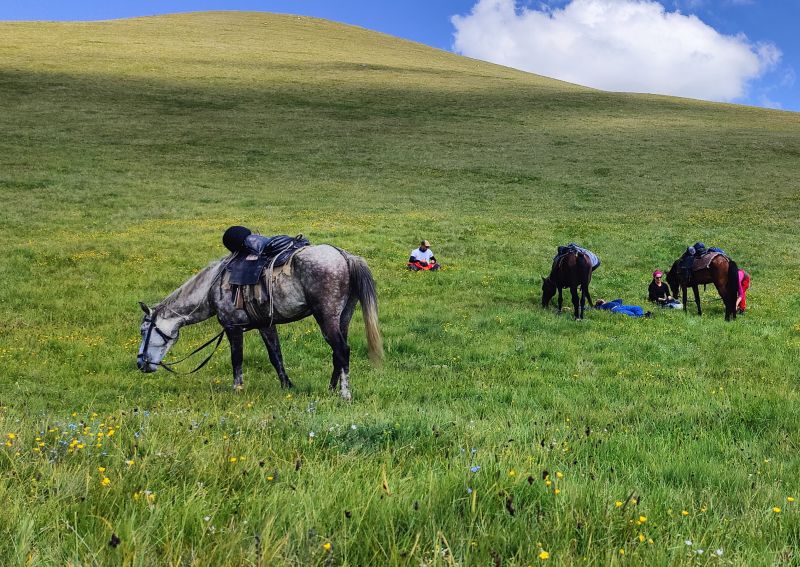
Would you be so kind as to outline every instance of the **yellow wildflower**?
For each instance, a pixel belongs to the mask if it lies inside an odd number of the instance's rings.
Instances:
[[[781,513],[781,508],[776,506],[777,507],[773,507],[772,510],[775,513]]]
[[[643,516],[639,516],[639,520],[638,520],[640,524],[646,523],[647,521],[647,517]]]
[[[556,475],[558,479],[560,479],[564,478],[564,476],[562,472],[556,472]]]
[[[229,458],[229,462],[234,463],[236,463],[238,459],[234,456],[233,456]]]
[[[111,482],[109,478],[105,476],[101,479],[101,481],[100,482],[102,486],[106,487],[110,486]]]
[[[516,471],[514,469],[510,469],[508,473],[509,476],[512,477],[516,476]]]
[[[548,551],[542,550],[539,554],[538,556],[540,560],[545,560],[549,559],[550,555]]]
[[[690,513],[686,510],[683,510],[681,513],[682,516],[688,516],[689,514]]]
[[[322,545],[323,548],[326,552],[330,551],[332,547],[331,543],[327,542],[326,542]]]
[[[620,507],[624,504],[623,503],[622,501],[616,501],[615,503],[615,507],[619,508]]]
[[[791,503],[795,501],[795,498],[791,496],[787,497],[787,502],[789,502]]]
[[[101,466],[102,467],[98,467],[98,472],[102,473],[106,471],[106,468]]]

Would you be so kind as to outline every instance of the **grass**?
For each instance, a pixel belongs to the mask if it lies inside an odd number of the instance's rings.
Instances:
[[[800,160],[800,118],[797,114],[671,98],[595,91],[463,58],[359,29],[306,18],[247,13],[208,13],[96,23],[1,23],[0,68],[0,318],[0,435],[0,563],[44,565],[499,564],[796,565],[800,538],[800,472],[798,232]],[[136,372],[140,299],[154,303],[223,252],[219,237],[229,224],[247,224],[267,234],[304,232],[313,242],[330,242],[366,257],[377,279],[387,360],[379,370],[368,366],[360,315],[351,334],[353,403],[327,393],[330,353],[311,320],[280,328],[285,360],[296,391],[282,391],[257,336],[246,338],[245,394],[233,395],[227,351],[190,378]],[[695,239],[723,247],[753,276],[749,313],[730,324],[712,290],[703,293],[704,317],[663,311],[644,321],[591,312],[581,325],[538,306],[540,281],[557,245],[573,240],[596,251],[604,261],[592,284],[594,296],[643,304],[650,271],[663,269]],[[408,274],[402,268],[408,252],[421,237],[429,239],[446,269],[436,274]],[[212,321],[186,330],[173,355],[185,353],[217,331]]]

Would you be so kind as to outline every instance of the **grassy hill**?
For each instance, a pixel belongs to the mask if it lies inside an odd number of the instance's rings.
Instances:
[[[141,565],[402,564],[528,565],[533,563],[787,565],[800,561],[800,493],[800,370],[800,229],[800,114],[664,97],[601,92],[468,59],[354,27],[294,16],[220,12],[90,23],[0,23],[0,385],[0,563]],[[314,242],[331,242],[366,257],[377,279],[387,362],[379,370],[368,365],[360,315],[351,330],[353,403],[327,393],[331,355],[312,320],[281,328],[285,361],[297,390],[282,392],[259,338],[247,337],[244,394],[232,394],[226,349],[191,378],[140,374],[134,369],[140,316],[136,300],[155,303],[211,260],[222,256],[221,233],[230,224],[245,224],[268,234],[302,232]],[[705,316],[660,311],[647,321],[591,312],[582,325],[538,306],[540,281],[558,244],[575,241],[596,251],[604,262],[592,281],[594,296],[643,304],[650,272],[667,265],[696,239],[720,246],[753,275],[750,313],[727,324],[713,290],[703,293]],[[446,269],[436,274],[408,274],[403,263],[419,239],[427,237]],[[215,322],[186,329],[173,355],[186,353],[217,331]]]

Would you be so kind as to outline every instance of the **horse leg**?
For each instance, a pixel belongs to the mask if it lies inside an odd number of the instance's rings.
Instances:
[[[586,300],[588,295],[587,285],[583,284],[581,287],[580,308],[581,312],[581,318],[583,318],[585,311]]]
[[[683,304],[683,308],[684,312],[686,312],[688,307],[687,304],[687,286],[682,284],[681,284],[681,289]]]
[[[558,312],[561,313],[563,304],[563,290],[560,286],[558,289]]]
[[[728,295],[724,286],[719,284],[715,278],[714,285],[723,303],[725,310],[725,321],[730,321],[730,304],[728,299]]]
[[[277,372],[282,388],[290,388],[294,386],[287,375],[284,367],[278,333],[275,324],[258,330],[267,349],[270,361]]]
[[[340,317],[340,331],[346,344],[348,340],[349,325],[359,299],[355,296],[348,299],[348,301]]]
[[[243,331],[239,328],[233,327],[231,328],[226,328],[225,332],[231,347],[231,359],[234,377],[233,382],[233,386],[234,390],[243,390],[243,375],[242,371],[243,357]]]
[[[571,297],[573,305],[574,313],[575,320],[582,319],[582,311],[581,306],[579,302],[579,297],[577,289],[577,285],[574,284],[570,286]]]
[[[702,315],[702,313],[699,293],[699,289],[697,284],[696,284],[692,286],[694,297],[697,306],[698,314],[698,315]]]
[[[339,383],[342,398],[349,401],[352,397],[349,388],[349,360],[350,350],[346,340],[341,330],[340,317],[328,316],[316,312],[314,315],[326,341],[331,346],[332,352],[333,370],[329,389],[334,390]]]

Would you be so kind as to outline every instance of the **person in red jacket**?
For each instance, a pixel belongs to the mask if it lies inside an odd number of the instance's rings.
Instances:
[[[737,310],[739,314],[743,313],[746,309],[746,293],[750,286],[751,278],[749,274],[740,268],[738,272],[739,290],[736,305]]]

